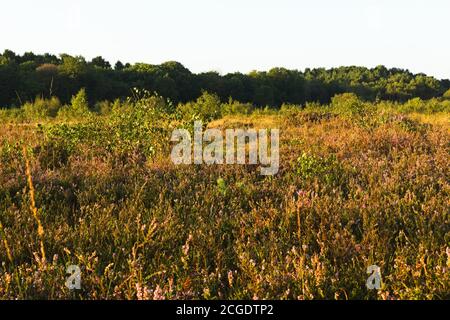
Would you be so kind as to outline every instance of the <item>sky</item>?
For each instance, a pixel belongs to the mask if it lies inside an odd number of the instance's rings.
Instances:
[[[113,64],[118,60],[131,63],[142,62],[157,64],[167,61],[179,61],[193,72],[216,71],[222,74],[239,71],[245,73],[255,70],[268,70],[275,67],[303,70],[307,68],[347,66],[352,65],[371,67],[382,65],[407,69],[416,73],[422,72],[440,79],[450,77],[450,21],[450,0],[211,0],[129,0],[125,1],[107,0],[15,0],[2,2],[0,13],[0,50],[9,49],[21,54],[26,52],[83,55],[88,59],[101,55]]]

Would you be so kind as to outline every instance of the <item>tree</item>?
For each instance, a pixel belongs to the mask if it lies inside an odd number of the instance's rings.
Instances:
[[[49,97],[53,96],[55,86],[56,87],[55,83],[55,79],[57,79],[58,72],[58,68],[55,64],[45,63],[36,68],[36,72],[37,76],[45,90],[45,95],[47,95],[47,91]]]
[[[85,117],[90,113],[87,98],[86,92],[83,87],[76,95],[72,97],[70,106],[66,106],[60,109],[58,113],[58,117],[67,118],[72,118]]]
[[[356,114],[362,115],[366,108],[366,106],[355,93],[345,93],[336,95],[332,99],[331,105],[334,109],[342,114],[353,115],[358,115]]]
[[[35,62],[37,60],[37,56],[32,52],[25,52],[21,58],[20,57],[20,61],[23,62],[21,63],[30,61]]]
[[[103,58],[104,57],[99,56],[94,58],[91,61],[91,65],[98,67],[102,69],[111,69],[111,67],[110,63]]]
[[[74,57],[66,54],[61,54],[62,64],[60,65],[60,69],[61,73],[67,75],[72,78],[77,78],[81,74],[85,72],[86,70],[86,62],[84,58],[80,56],[78,56]]]
[[[114,68],[116,71],[120,71],[124,69],[125,67],[123,63],[119,60],[120,61],[117,61],[114,67]]]
[[[82,113],[85,112],[89,111],[89,109],[87,97],[85,88],[83,88],[76,94],[78,95],[73,96],[71,101],[71,105],[73,109],[78,111]]]
[[[8,106],[22,104],[26,101],[31,101],[37,94],[44,97],[57,96],[63,104],[67,104],[81,88],[85,88],[93,105],[100,101],[126,98],[130,93],[130,88],[135,87],[158,93],[176,104],[196,100],[201,94],[202,90],[216,94],[222,101],[226,101],[231,97],[245,103],[252,103],[259,107],[264,106],[280,107],[283,103],[300,104],[312,102],[330,103],[333,96],[347,92],[356,94],[363,101],[390,100],[404,102],[416,97],[426,100],[432,98],[442,98],[442,94],[450,88],[450,80],[440,80],[421,74],[413,74],[407,70],[380,66],[371,69],[363,67],[352,66],[327,69],[323,68],[307,69],[303,71],[275,68],[267,72],[254,71],[248,74],[236,73],[224,75],[214,72],[194,74],[178,62],[170,61],[157,65],[142,63],[137,63],[132,66],[128,63],[116,62],[113,69],[108,61],[101,56],[93,58],[88,64],[83,56],[73,56],[61,53],[60,58],[49,53],[39,54],[28,52],[20,55],[6,49],[0,56],[0,106]],[[449,99],[450,92],[444,98]]]
[[[42,55],[42,62],[40,63],[45,64],[45,63],[57,65],[61,63],[60,59],[56,56],[48,53],[44,53],[46,54]]]
[[[5,64],[0,64],[0,107],[5,107],[13,105],[19,105],[23,103],[22,99],[17,91],[18,87],[22,85],[20,79],[20,75],[18,66],[14,63],[7,63]]]
[[[211,94],[205,91],[203,91],[202,95],[194,102],[190,102],[186,104],[180,104],[178,107],[178,111],[182,116],[185,120],[189,120],[198,119],[203,121],[208,122],[217,118],[221,117],[221,102],[219,97],[215,94]]]
[[[5,65],[9,63],[9,60],[5,57],[1,55],[0,56],[0,65]]]
[[[13,51],[6,49],[5,48],[3,55],[7,60],[11,61],[15,61],[17,57],[15,53]]]
[[[444,98],[450,100],[450,89],[448,89],[443,95]]]

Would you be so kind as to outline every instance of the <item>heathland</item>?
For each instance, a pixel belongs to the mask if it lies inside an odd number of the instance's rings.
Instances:
[[[449,156],[450,102],[448,95],[424,98],[410,97],[403,102],[364,99],[353,93],[338,94],[325,103],[283,104],[277,107],[260,108],[247,101],[240,102],[205,92],[190,102],[174,102],[142,90],[134,90],[128,99],[91,104],[84,89],[64,103],[59,98],[42,96],[17,108],[3,109],[0,116],[0,299],[380,299],[450,299]],[[209,128],[280,128],[280,170],[275,176],[261,176],[256,165],[175,165],[170,161],[171,133],[176,128],[192,129],[194,120],[201,120]],[[380,266],[382,281],[380,290],[366,289],[367,268],[372,265]],[[78,265],[81,271],[81,290],[69,290],[66,285],[68,265]]]

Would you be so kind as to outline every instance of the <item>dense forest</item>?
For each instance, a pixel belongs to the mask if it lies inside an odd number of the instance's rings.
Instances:
[[[242,102],[250,102],[256,105],[278,107],[283,103],[302,104],[309,101],[314,102],[328,103],[333,96],[340,93],[351,92],[368,101],[382,100],[405,101],[413,97],[425,99],[442,96],[450,87],[450,80],[438,80],[424,74],[414,74],[406,70],[380,66],[371,69],[355,66],[325,69],[288,70],[284,68],[274,68],[267,72],[254,71],[248,74],[234,73],[224,75],[214,72],[195,74],[176,61],[167,62],[160,65],[154,65],[143,63],[130,64],[117,61],[114,66],[100,56],[88,61],[82,56],[43,54],[36,54],[29,52],[19,55],[10,50],[5,50],[0,56],[0,107],[10,107],[19,106],[38,97],[46,98],[58,97],[62,103],[68,103],[73,95],[81,89],[85,88],[91,104],[106,100],[128,97],[132,88],[140,88],[155,92],[177,103],[196,100],[204,90],[215,93],[224,101],[231,97]]]

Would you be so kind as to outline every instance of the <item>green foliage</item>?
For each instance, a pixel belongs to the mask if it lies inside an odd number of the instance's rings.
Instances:
[[[225,196],[227,194],[228,188],[226,183],[224,179],[222,178],[218,178],[217,181],[217,186],[218,190],[221,194]]]
[[[302,110],[301,106],[288,104],[283,104],[280,109],[280,113],[286,116],[290,117],[294,117],[298,115]]]
[[[221,102],[219,97],[215,94],[211,94],[205,91],[195,102],[191,102],[184,104],[180,104],[177,109],[177,111],[183,120],[188,121],[201,120],[206,123],[211,121],[220,117],[222,112],[221,107]]]
[[[416,112],[418,113],[431,114],[441,112],[450,112],[450,101],[444,100],[432,99],[425,101],[419,98],[414,98],[399,106],[399,111],[406,113]]]
[[[397,122],[400,126],[402,128],[406,131],[411,132],[418,132],[424,135],[429,127],[429,125],[421,123],[418,121],[411,119],[407,117],[400,117],[400,118]]]
[[[236,73],[223,75],[213,72],[194,74],[177,62],[171,61],[157,65],[142,63],[131,64],[119,62],[112,70],[110,63],[100,56],[87,63],[83,57],[63,54],[59,57],[49,54],[39,55],[29,52],[19,56],[11,51],[6,50],[0,57],[0,105],[5,106],[22,105],[28,97],[42,96],[46,97],[57,96],[63,104],[68,104],[72,96],[82,87],[86,88],[92,104],[106,100],[112,101],[118,98],[122,100],[128,96],[131,88],[136,87],[160,94],[177,104],[195,100],[202,94],[202,90],[217,94],[221,101],[225,101],[230,97],[245,104],[252,104],[259,107],[267,106],[279,108],[283,103],[301,105],[307,102],[319,102],[327,105],[333,96],[345,92],[352,92],[365,101],[387,100],[403,102],[416,97],[426,100],[433,98],[442,97],[442,92],[449,88],[448,80],[439,81],[434,78],[400,69],[388,69],[382,66],[370,69],[362,67],[350,67],[307,69],[303,72],[281,68],[274,68],[267,72],[254,71],[248,74]],[[249,105],[240,110],[228,110],[225,112],[247,112]]]
[[[444,98],[446,99],[450,99],[450,89],[448,89],[443,95]]]
[[[332,109],[343,115],[352,116],[360,115],[361,116],[365,115],[369,110],[369,105],[365,103],[360,99],[359,99],[357,95],[353,93],[343,93],[345,94],[340,94],[333,97],[331,101],[331,105]]]
[[[100,56],[99,56],[92,59],[91,64],[96,67],[103,69],[111,69],[111,64],[102,57]]]
[[[265,108],[256,108],[252,113],[252,115],[274,115],[278,114],[278,110],[275,109],[268,106],[263,107]]]
[[[147,91],[135,89],[133,98],[128,99],[128,102],[121,107],[115,107],[108,121],[109,129],[114,136],[109,144],[112,146],[119,146],[122,152],[140,152],[149,157],[154,155],[157,150],[158,145],[163,145],[168,142],[170,136],[168,131],[170,122],[172,118],[171,111],[173,110],[173,106],[171,102],[157,95],[153,95]]]
[[[69,76],[71,78],[77,78],[86,71],[86,62],[84,58],[80,56],[74,57],[66,54],[62,54],[61,57],[62,62],[59,68],[60,72],[65,75]]]
[[[26,117],[25,117],[23,108],[16,108],[12,109],[0,109],[0,120],[5,123],[10,122],[22,122],[26,120]]]
[[[90,113],[86,91],[83,87],[76,95],[72,97],[70,106],[64,106],[58,113],[58,117],[65,119],[81,118],[89,116]]]
[[[254,109],[253,105],[249,103],[242,103],[231,98],[230,97],[228,103],[222,104],[221,109],[222,116],[223,115],[248,115],[252,113]]]
[[[107,100],[96,103],[94,107],[93,111],[100,115],[109,115],[114,111],[116,111],[121,108],[122,102],[118,99],[116,99],[116,100],[112,102]]]
[[[420,130],[426,124],[398,112],[399,104],[377,103],[376,126],[367,128],[346,115],[337,113],[327,118],[330,108],[310,105],[303,110],[293,106],[285,107],[281,113],[269,107],[265,116],[230,116],[216,124],[221,127],[282,127],[280,171],[275,177],[261,177],[253,165],[234,166],[172,165],[170,158],[170,145],[164,141],[180,122],[169,103],[161,97],[138,90],[124,102],[116,102],[108,113],[61,123],[58,119],[46,121],[42,127],[32,124],[0,126],[0,259],[3,263],[0,275],[0,299],[373,299],[445,299],[449,297],[448,264],[450,254],[448,227],[448,114],[418,117],[439,120],[439,125],[427,125],[425,133]],[[21,145],[27,146],[37,209],[44,231],[41,238],[35,221],[30,214],[30,197]],[[65,286],[66,268],[71,263],[82,268],[82,290],[72,291]],[[380,265],[383,281],[381,290],[365,290],[367,265]],[[46,264],[31,254],[39,251],[40,238],[45,246]],[[307,122],[301,126],[289,124],[291,113]]]
[[[53,149],[54,144],[66,150],[70,154],[80,150],[85,146],[84,143],[89,142],[90,147],[103,143],[99,141],[97,135],[98,131],[92,122],[88,123],[82,123],[70,125],[65,123],[45,126],[44,131],[46,139],[49,143],[49,148]],[[96,121],[97,125],[100,122]]]
[[[15,143],[10,142],[6,140],[2,140],[0,144],[0,163],[9,163],[18,159],[22,159],[22,155],[21,151],[17,142]]]
[[[340,187],[345,190],[346,177],[344,169],[342,165],[333,154],[326,157],[320,157],[303,153],[297,160],[297,174],[303,179],[310,181],[317,180],[325,186],[333,188]]]
[[[61,107],[61,103],[57,97],[53,97],[50,99],[44,99],[38,96],[33,103],[26,103],[23,107],[24,113],[26,118],[31,119],[43,119],[51,117],[55,118]]]
[[[400,110],[404,112],[423,112],[425,109],[426,103],[420,98],[416,98],[409,100],[404,104],[401,106]]]
[[[85,113],[89,112],[88,100],[87,98],[86,91],[83,87],[76,95],[72,97],[71,104],[71,106],[74,112],[78,113],[81,115]]]
[[[303,108],[299,106],[283,104],[281,108],[279,113],[284,116],[289,124],[298,126],[306,123],[310,123],[319,122],[324,120],[328,120],[334,116],[331,114],[329,108],[325,106],[322,106],[316,103],[307,103],[305,107]]]
[[[154,156],[158,150],[170,142],[169,125],[172,117],[168,112],[173,108],[170,102],[159,96],[152,95],[148,92],[135,89],[133,97],[128,99],[126,103],[121,104],[116,100],[108,114],[103,118],[89,117],[80,123],[68,124],[51,124],[45,128],[46,137],[50,141],[58,141],[58,147],[62,148],[71,154],[84,148],[90,148],[101,154],[111,154],[120,157],[132,154],[145,158]],[[86,101],[83,91],[79,96],[73,98],[73,108],[79,111]],[[80,112],[73,112],[71,116],[80,116]]]
[[[97,113],[97,114],[104,115],[110,114],[113,108],[113,103],[109,101],[105,100],[106,101],[101,101],[96,103],[93,109],[93,111]]]

